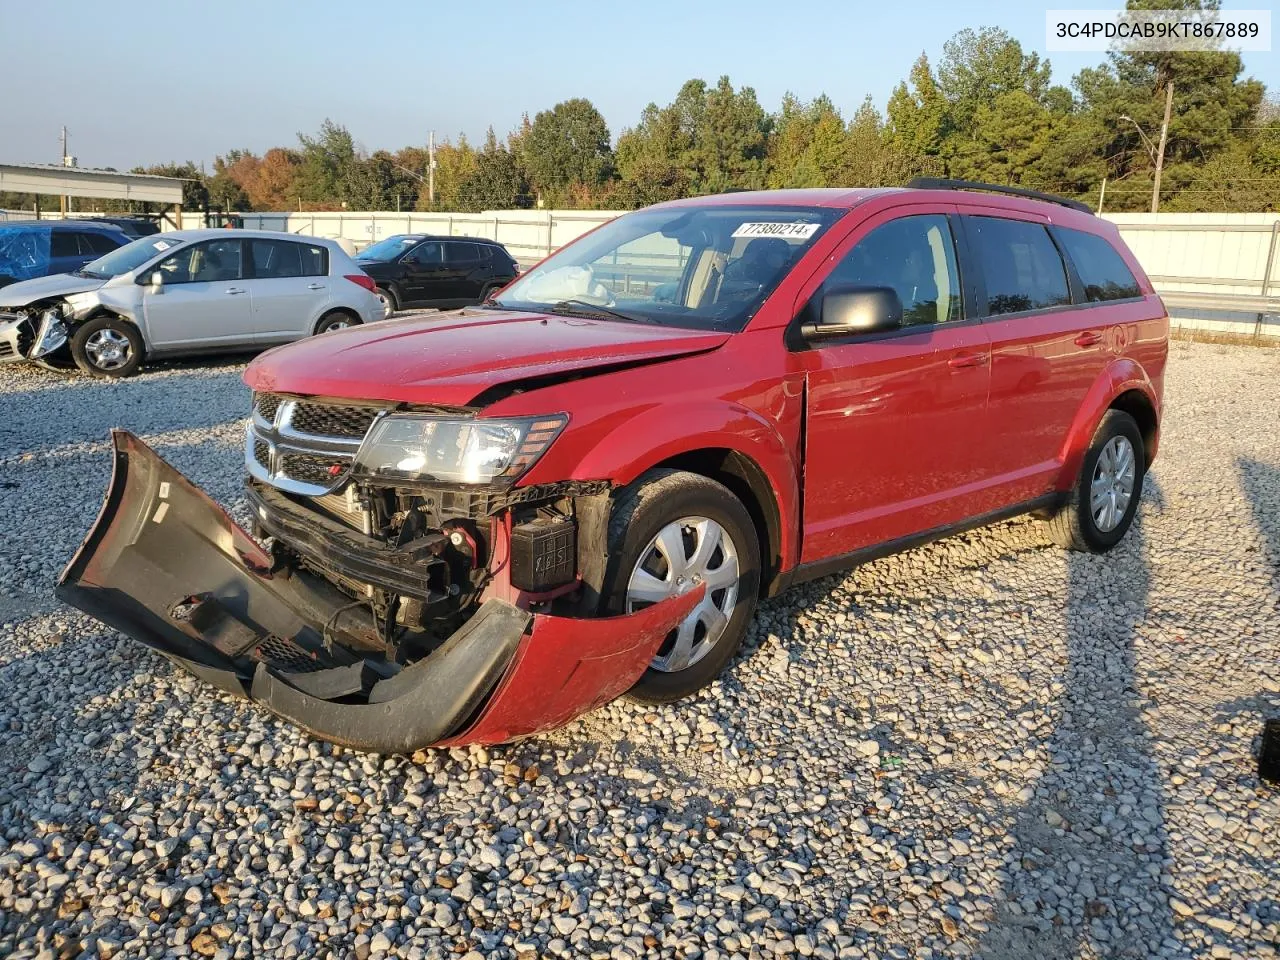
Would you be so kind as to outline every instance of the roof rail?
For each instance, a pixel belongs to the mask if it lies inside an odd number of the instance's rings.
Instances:
[[[1083,202],[1055,195],[1018,187],[944,178],[916,177],[905,186],[909,188],[963,190],[989,192],[1016,196],[1048,202],[1060,205],[1092,215],[1094,211]]]

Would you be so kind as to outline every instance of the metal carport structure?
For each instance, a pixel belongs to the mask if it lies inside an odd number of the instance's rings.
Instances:
[[[36,213],[39,214],[38,197],[42,194],[158,203],[164,205],[160,215],[171,220],[176,228],[181,229],[183,180],[175,178],[79,168],[48,164],[0,164],[0,191],[31,194],[37,197]]]

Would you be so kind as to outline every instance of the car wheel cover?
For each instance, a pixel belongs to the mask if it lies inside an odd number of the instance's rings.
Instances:
[[[132,358],[133,348],[129,338],[118,331],[108,328],[103,328],[92,333],[86,340],[84,348],[86,356],[95,368],[105,371],[117,370],[127,365]]]
[[[350,320],[342,319],[334,319],[327,322],[324,326],[322,332],[330,332],[336,330],[345,329],[351,326]]]
[[[1118,527],[1126,513],[1133,497],[1136,478],[1136,454],[1130,439],[1122,434],[1111,438],[1104,446],[1096,463],[1090,487],[1090,513],[1095,527],[1102,533],[1110,533]]]
[[[683,622],[666,637],[650,665],[651,669],[665,673],[672,673],[687,669],[706,657],[724,634],[737,604],[739,584],[739,554],[729,533],[717,521],[693,515],[666,524],[641,552],[628,581],[626,600],[627,614],[694,589],[701,584],[706,584],[706,596]]]

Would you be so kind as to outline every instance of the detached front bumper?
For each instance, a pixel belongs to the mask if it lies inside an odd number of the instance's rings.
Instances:
[[[250,699],[324,740],[375,753],[407,753],[426,746],[501,742],[556,727],[624,693],[641,676],[664,638],[701,600],[701,589],[626,616],[585,620],[532,614],[500,599],[488,599],[462,627],[425,657],[403,668],[363,653],[378,636],[371,615],[325,581],[290,568],[273,568],[273,559],[204,494],[131,434],[113,430],[114,466],[107,497],[95,525],[58,581],[60,599],[125,633],[226,692]]]

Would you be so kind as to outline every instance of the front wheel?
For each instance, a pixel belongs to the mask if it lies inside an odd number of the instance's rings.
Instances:
[[[661,469],[649,471],[628,488],[615,505],[609,535],[611,560],[605,592],[606,612],[624,615],[705,585],[705,599],[662,642],[645,673],[629,693],[634,699],[650,703],[668,703],[689,695],[711,682],[723,670],[740,646],[755,610],[760,574],[759,546],[753,523],[743,504],[724,486],[708,478],[683,471]]]
[[[1055,542],[1068,549],[1096,553],[1106,552],[1119,543],[1132,524],[1140,498],[1145,471],[1145,450],[1141,432],[1135,420],[1127,413],[1113,409],[1104,415],[1084,456],[1080,472],[1066,505],[1048,523],[1049,532]]]
[[[140,369],[145,351],[140,331],[132,324],[115,316],[102,316],[90,320],[79,327],[71,338],[70,349],[75,365],[84,373],[97,377],[119,378],[133,375]]]

